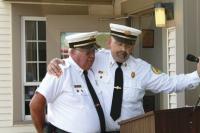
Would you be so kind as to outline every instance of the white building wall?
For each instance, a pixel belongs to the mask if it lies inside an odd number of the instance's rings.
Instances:
[[[12,48],[11,21],[11,5],[8,3],[3,2],[3,0],[0,0],[0,127],[12,126],[13,124],[13,106],[12,93]]]
[[[3,1],[4,0],[0,0],[0,132],[3,133],[34,133],[36,132],[32,124],[20,124],[14,125],[13,122],[13,89],[14,89],[12,84],[13,82],[12,71],[13,67],[12,62],[12,30],[11,26],[12,22],[11,17],[11,4]]]

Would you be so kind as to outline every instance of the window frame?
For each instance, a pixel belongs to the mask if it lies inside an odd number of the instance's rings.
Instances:
[[[22,16],[21,21],[21,50],[22,50],[21,53],[21,65],[22,81],[21,79],[22,83],[22,98],[21,102],[22,106],[22,114],[23,120],[31,120],[31,116],[30,115],[26,115],[25,112],[25,86],[37,86],[41,83],[37,81],[38,82],[26,82],[26,62],[27,64],[26,57],[26,40],[25,35],[26,37],[25,28],[25,22],[28,21],[45,21],[46,23],[46,17],[42,17],[28,16]],[[36,62],[38,65],[38,62],[48,63],[47,62],[47,58],[46,61],[38,61],[38,59],[37,57],[37,61],[33,61]],[[39,42],[43,42],[47,43],[47,39],[44,41],[39,41],[37,38],[37,43]],[[37,48],[37,56],[39,51]],[[36,31],[37,36],[38,35],[38,31]],[[27,61],[30,62],[34,62],[32,61]],[[37,70],[37,74],[39,73]],[[37,76],[39,76],[38,74]],[[47,47],[47,44],[46,45]],[[47,51],[46,52],[47,54]]]

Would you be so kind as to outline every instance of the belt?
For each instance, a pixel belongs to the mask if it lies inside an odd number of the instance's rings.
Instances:
[[[66,131],[65,131],[56,127],[50,123],[45,123],[45,126],[44,133],[71,133]]]
[[[44,133],[69,133],[71,132],[63,131],[63,130],[56,127],[50,123],[48,122],[49,123],[45,123],[45,129]],[[106,133],[120,133],[120,131],[105,131],[107,132],[103,132]]]
[[[120,133],[120,131],[107,131],[104,133]]]

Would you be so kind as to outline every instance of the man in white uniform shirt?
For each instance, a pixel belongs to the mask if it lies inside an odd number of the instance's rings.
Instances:
[[[110,50],[101,50],[95,54],[95,60],[92,67],[94,71],[97,82],[103,93],[103,98],[105,106],[105,113],[104,111],[106,121],[107,131],[119,131],[119,127],[118,123],[119,121],[134,117],[139,115],[144,114],[143,105],[142,101],[146,90],[149,90],[155,93],[165,92],[167,93],[176,92],[193,89],[195,87],[199,85],[200,81],[199,74],[200,76],[200,63],[197,64],[197,70],[192,73],[188,74],[182,74],[170,77],[167,74],[163,73],[156,69],[148,63],[140,59],[134,58],[132,54],[137,36],[142,32],[138,30],[130,27],[116,24],[110,24],[110,32],[111,36],[109,42]],[[48,67],[48,72],[58,76],[62,75],[62,72],[58,65],[60,63],[64,64],[64,61],[60,59],[53,59]],[[119,75],[117,71],[122,74],[121,78],[116,78],[118,74]],[[121,82],[123,83],[116,83],[116,79]]]
[[[49,122],[48,127],[46,132],[51,133],[65,133],[69,132],[76,133],[97,133],[105,131],[105,120],[103,112],[102,100],[101,91],[98,87],[96,83],[93,71],[90,67],[91,67],[95,59],[96,41],[95,35],[96,37],[97,32],[91,32],[87,33],[81,33],[68,36],[66,39],[68,41],[70,49],[69,50],[69,58],[65,60],[65,65],[61,66],[63,72],[62,76],[58,78],[47,73],[45,77],[37,90],[30,103],[31,116],[38,133],[44,133],[45,113],[45,106],[47,102],[47,121]],[[92,90],[90,89],[92,85]]]

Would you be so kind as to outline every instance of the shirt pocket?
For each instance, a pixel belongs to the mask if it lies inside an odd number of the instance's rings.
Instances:
[[[134,79],[128,79],[130,80],[126,80],[128,81],[124,83],[123,94],[123,100],[129,102],[136,102],[140,101],[143,97],[144,96],[144,92],[138,82]]]
[[[78,103],[81,109],[92,110],[90,109],[95,109],[94,103],[91,95],[87,87],[83,87],[78,89],[80,90],[77,92],[77,88],[75,88],[75,92],[76,90],[75,95],[76,99],[78,99],[79,103]],[[101,104],[102,98],[102,91],[98,88],[94,88],[94,86],[92,85],[95,90],[94,90]]]
[[[64,94],[65,92],[67,95],[74,96],[75,92],[74,94],[74,87],[70,84],[63,84],[63,89],[62,89]]]
[[[110,83],[111,77],[110,77],[108,72],[106,71],[100,71],[100,70],[96,72],[95,75],[95,80],[96,78],[97,82],[104,83]]]
[[[77,94],[75,91],[75,89],[73,85],[66,85],[66,83],[63,87],[63,90],[61,94],[59,95],[58,96],[56,102],[56,104],[62,105],[62,107],[66,107],[68,109],[81,109],[83,105],[81,98]]]

